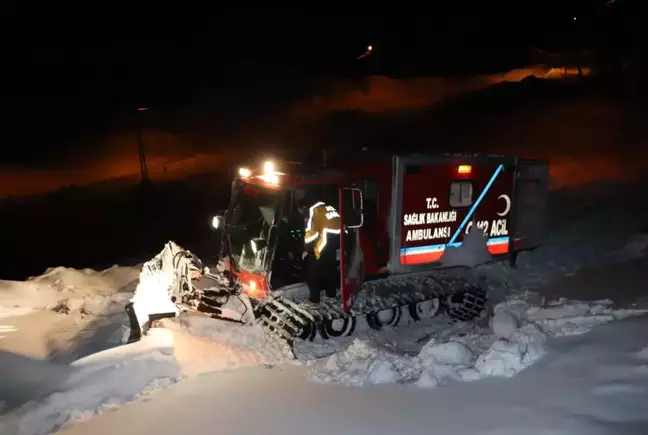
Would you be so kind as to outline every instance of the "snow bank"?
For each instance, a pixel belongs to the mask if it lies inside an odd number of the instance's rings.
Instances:
[[[28,307],[5,306],[0,306],[0,318],[7,317],[21,316],[22,315],[27,314],[33,311],[33,309]]]
[[[0,333],[0,349],[10,352],[37,358],[69,363],[79,358],[123,343],[124,326],[128,321],[124,308],[133,290],[139,272],[136,268],[115,266],[102,271],[88,269],[78,270],[62,267],[49,269],[42,275],[22,282],[12,281],[0,281],[0,317],[4,317],[0,323],[19,329],[8,334]]]
[[[304,378],[302,369],[265,370],[261,368],[202,376],[165,391],[151,401],[141,401],[69,428],[64,432],[69,435],[106,435],[140,433],[167,435],[182,433],[265,434],[300,435],[360,434],[455,435],[635,435],[647,433],[646,404],[648,400],[647,360],[638,356],[647,345],[648,314],[599,326],[587,334],[559,339],[551,343],[551,355],[513,378],[502,381],[495,379],[439,388],[402,388],[396,385],[377,388],[342,388],[310,382]],[[268,407],[269,397],[274,402]]]
[[[612,309],[612,302],[607,300],[589,303],[562,299],[546,305],[534,304],[523,298],[517,297],[497,305],[488,328],[475,326],[469,334],[464,332],[465,325],[456,325],[457,332],[442,340],[435,338],[430,340],[414,355],[396,352],[369,339],[357,339],[344,351],[327,358],[324,362],[316,364],[308,375],[311,380],[321,383],[337,383],[352,386],[366,386],[395,383],[413,383],[420,387],[435,387],[451,381],[471,381],[495,376],[502,377],[512,377],[544,357],[548,343],[552,338],[582,334],[589,331],[593,326],[634,315],[643,314],[648,310],[626,309]]]
[[[378,348],[368,341],[356,339],[345,351],[331,356],[326,360],[325,364],[311,373],[311,378],[322,383],[335,382],[351,386],[361,386],[376,385],[410,381],[417,377],[417,369],[406,356],[393,353],[385,349]]]
[[[4,338],[7,336],[4,334],[13,333],[14,333],[18,331],[18,329],[11,325],[0,325],[0,339]]]
[[[71,422],[76,422],[114,408],[121,404],[129,402],[163,388],[181,379],[181,368],[173,356],[173,332],[162,329],[155,329],[142,341],[95,354],[77,361],[71,365],[71,372],[54,393],[42,399],[27,403],[9,417],[5,427],[0,426],[1,432],[30,435],[48,434]]]
[[[546,286],[559,277],[573,275],[588,267],[598,267],[632,261],[646,256],[648,245],[648,233],[625,234],[608,234],[609,230],[600,230],[590,222],[586,220],[577,225],[567,227],[569,231],[557,231],[544,245],[533,251],[519,253],[517,269],[511,269],[506,261],[480,265],[473,271],[489,280],[491,296],[502,297],[514,289],[520,292],[539,289]],[[589,234],[602,233],[605,237],[590,238]],[[624,229],[624,223],[618,226]]]
[[[204,317],[193,317],[161,320],[162,328],[154,328],[139,342],[113,348],[87,356],[74,362],[70,366],[56,365],[40,362],[39,372],[58,374],[61,370],[65,371],[65,378],[49,389],[57,392],[45,396],[41,394],[11,414],[5,429],[0,425],[0,433],[6,430],[11,433],[36,435],[49,433],[68,423],[80,421],[169,386],[183,378],[195,376],[203,373],[285,362],[285,358],[277,353],[266,340],[263,331],[257,326],[247,326],[229,322],[219,321]],[[27,375],[35,368],[23,371],[23,380],[14,383],[32,387]],[[35,383],[40,391],[47,384],[41,381]],[[18,369],[9,367],[7,371],[18,374]],[[14,389],[21,387],[15,384]]]
[[[174,332],[175,342],[175,355],[185,374],[192,375],[208,372],[227,370],[258,365],[278,364],[286,361],[285,357],[280,354],[266,339],[264,331],[257,325],[246,325],[197,316],[188,316],[183,318],[173,319],[164,319],[163,326]]]
[[[626,241],[625,245],[619,249],[615,250],[610,253],[610,257],[615,258],[619,262],[631,260],[645,256],[648,251],[648,234],[638,234]]]
[[[5,316],[23,314],[35,309],[48,309],[67,314],[76,313],[90,315],[123,310],[123,302],[127,300],[128,293],[133,282],[138,278],[139,270],[136,268],[115,266],[102,271],[97,271],[90,269],[79,270],[62,267],[50,268],[43,275],[31,278],[25,281],[0,281],[0,313]]]
[[[648,346],[644,348],[638,351],[637,350],[636,356],[637,358],[642,359],[648,360]]]

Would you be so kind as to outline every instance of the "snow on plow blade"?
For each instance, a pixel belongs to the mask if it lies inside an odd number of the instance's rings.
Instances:
[[[183,284],[186,279],[190,280],[193,261],[192,256],[170,240],[158,255],[151,260],[145,263],[140,273],[139,282],[130,303],[125,307],[130,323],[130,332],[128,343],[140,340],[150,327],[152,322],[164,318],[177,317],[179,310],[175,303],[175,293]]]

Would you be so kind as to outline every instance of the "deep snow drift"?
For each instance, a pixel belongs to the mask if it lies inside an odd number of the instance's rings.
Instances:
[[[123,305],[118,305],[127,300],[128,292],[133,290],[132,284],[137,280],[139,273],[139,267],[121,267],[115,266],[103,271],[97,271],[90,269],[79,270],[62,267],[50,268],[43,275],[31,278],[26,281],[6,281],[0,280],[0,312],[3,317],[24,314],[32,310],[47,309],[67,314],[82,315],[97,315],[112,312],[118,308],[123,311]]]
[[[355,339],[347,349],[330,357],[316,366],[309,374],[310,379],[324,383],[336,382],[351,386],[365,386],[394,383],[414,383],[420,387],[434,387],[452,381],[472,381],[493,376],[511,377],[538,361],[545,354],[548,341],[552,338],[583,334],[596,325],[638,314],[648,313],[648,309],[613,309],[609,300],[592,303],[561,300],[541,306],[517,296],[497,305],[489,326],[458,324],[446,329],[427,341],[415,356],[396,351],[367,339]]]
[[[124,311],[124,306],[132,295],[139,275],[139,267],[114,267],[101,271],[95,271],[90,269],[78,270],[62,267],[48,269],[43,275],[23,281],[0,281],[0,325],[4,325],[6,332],[10,327],[15,332],[1,333],[0,349],[39,359],[45,358],[67,363],[84,356],[123,343],[123,336],[127,331],[127,317]]]
[[[10,433],[23,434],[46,434],[68,422],[78,421],[147,395],[180,379],[180,368],[173,356],[173,343],[172,334],[168,331],[160,329],[152,332],[145,341],[97,353],[76,361],[69,366],[53,365],[32,366],[28,368],[29,372],[16,374],[27,377],[37,371],[44,381],[36,393],[43,397],[39,400],[32,400],[21,407],[18,413],[9,416],[4,423]],[[12,385],[11,380],[8,385],[3,385],[3,390]],[[5,430],[0,422],[0,433]]]
[[[648,402],[648,342],[644,333],[648,327],[648,316],[644,315],[596,326],[590,333],[552,340],[545,357],[513,378],[494,378],[436,388],[399,387],[350,388],[338,385],[322,385],[307,381],[301,374],[305,368],[285,367],[270,370],[259,368],[209,374],[177,384],[146,401],[141,401],[63,430],[66,435],[110,435],[133,432],[135,427],[142,434],[168,435],[187,432],[210,433],[217,429],[219,433],[279,433],[287,435],[353,434],[390,435],[396,433],[412,435],[439,433],[446,435],[534,435],[557,434],[582,435],[636,435],[648,433],[646,406]]]

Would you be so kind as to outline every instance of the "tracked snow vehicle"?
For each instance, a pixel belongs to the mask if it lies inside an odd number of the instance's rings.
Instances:
[[[374,329],[397,324],[405,313],[415,321],[443,312],[452,318],[467,321],[480,316],[486,301],[485,289],[463,277],[456,253],[467,247],[469,238],[476,234],[482,245],[470,249],[481,249],[487,260],[508,261],[514,268],[518,251],[536,248],[543,240],[548,182],[548,161],[493,155],[359,155],[322,166],[269,161],[259,168],[241,168],[232,183],[230,204],[227,210],[213,217],[210,224],[221,236],[218,265],[213,270],[204,266],[196,256],[170,241],[161,253],[144,266],[135,295],[126,309],[131,321],[131,341],[137,341],[155,320],[188,311],[200,312],[213,317],[263,325],[270,340],[290,355],[294,339],[328,338],[351,334],[359,318],[363,318]],[[302,261],[305,221],[297,212],[296,201],[313,190],[337,209],[345,228],[340,235],[339,263],[340,293],[337,303],[324,302],[315,308],[306,308],[301,304],[307,297]]]

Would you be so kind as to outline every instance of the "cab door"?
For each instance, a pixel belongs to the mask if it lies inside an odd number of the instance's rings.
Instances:
[[[340,270],[343,310],[348,312],[353,305],[355,298],[360,290],[364,279],[364,258],[360,243],[359,232],[364,223],[363,202],[362,190],[353,186],[339,185],[339,212],[345,231],[340,232]]]

